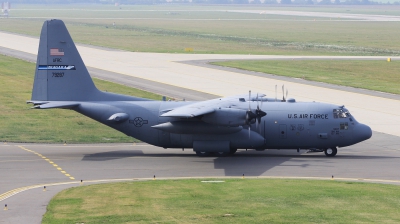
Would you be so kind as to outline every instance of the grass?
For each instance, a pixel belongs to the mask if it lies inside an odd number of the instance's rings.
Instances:
[[[35,64],[12,58],[0,55],[0,120],[2,120],[0,127],[0,141],[19,142],[60,143],[66,141],[69,143],[87,143],[118,142],[132,142],[136,140],[73,111],[60,109],[42,110],[28,109],[32,106],[24,103],[31,98],[31,93],[35,69]],[[101,90],[146,98],[161,100],[161,96],[136,89],[97,79],[94,79],[96,86]]]
[[[373,90],[391,93],[400,94],[400,61],[394,61],[390,62],[382,61],[365,61],[343,60],[319,60],[281,61],[277,60],[269,61],[238,61],[216,62],[212,64],[223,66],[232,67],[282,76],[285,76],[321,82],[353,87]]]
[[[11,13],[14,18],[0,19],[0,30],[38,36],[43,22],[47,18],[63,18],[76,42],[132,51],[147,52],[172,52],[185,53],[184,48],[194,48],[194,53],[253,54],[300,55],[400,55],[400,23],[394,22],[369,22],[347,21],[337,18],[320,18],[254,14],[203,11],[207,9],[223,10],[223,7],[152,6],[124,6],[124,10],[119,10],[112,6],[86,6],[81,10],[72,8],[78,6],[66,6],[62,8],[26,10],[18,8]],[[330,6],[326,8],[318,7],[312,8],[308,7],[303,10],[313,9],[317,11],[331,10]],[[292,7],[287,8],[265,8],[276,10],[296,10]],[[140,11],[153,9],[159,11]],[[116,26],[111,26],[114,21]]]
[[[176,180],[116,183],[86,186],[67,189],[56,195],[50,202],[42,221],[44,223],[396,223],[400,222],[400,214],[398,210],[400,203],[400,195],[399,186],[348,182],[300,180],[264,179],[225,179],[225,183],[202,183],[198,180]]]

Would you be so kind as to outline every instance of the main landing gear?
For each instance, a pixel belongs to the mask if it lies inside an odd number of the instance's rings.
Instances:
[[[321,149],[317,149],[315,148],[309,149],[310,150],[306,153],[322,152],[324,152],[327,157],[334,157],[337,153],[337,149],[336,147],[330,147],[332,148]]]
[[[330,148],[324,149],[324,152],[327,157],[334,157],[337,153],[337,148],[335,147]]]
[[[237,150],[237,149],[232,148],[231,147],[230,152],[206,152],[196,151],[196,155],[200,157],[204,157],[213,156],[213,155],[217,157],[224,157],[235,154]]]

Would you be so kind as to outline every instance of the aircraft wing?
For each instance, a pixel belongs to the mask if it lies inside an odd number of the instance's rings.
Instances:
[[[214,99],[200,102],[197,102],[192,104],[174,108],[161,115],[162,116],[166,117],[189,118],[198,116],[212,113],[219,108],[226,108],[230,106],[234,106],[242,100],[242,103],[249,98],[249,95],[241,94],[243,95],[238,95],[221,98]],[[250,94],[250,100],[254,101],[257,100],[261,100],[266,94]]]
[[[161,116],[166,117],[167,117],[188,118],[202,115],[214,112],[216,107],[219,106],[212,102],[216,100],[208,100],[210,101],[205,101],[191,104],[175,108],[161,115]]]

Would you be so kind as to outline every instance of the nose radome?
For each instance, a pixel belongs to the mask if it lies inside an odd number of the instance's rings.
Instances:
[[[366,125],[360,123],[355,126],[353,136],[356,141],[359,142],[369,139],[372,135],[372,131],[370,127]]]

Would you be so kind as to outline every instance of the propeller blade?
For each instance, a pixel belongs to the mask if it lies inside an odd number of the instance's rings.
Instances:
[[[286,99],[289,99],[287,98],[288,94],[288,90],[286,88]]]
[[[259,121],[258,123],[258,117],[257,117],[255,122],[256,124],[256,128],[258,131],[258,125]]]
[[[251,90],[249,90],[249,112],[251,109],[250,105],[251,95]]]
[[[250,138],[250,134],[251,130],[250,129],[250,124],[248,128],[249,140]]]
[[[257,105],[257,109],[259,109],[259,105],[258,96],[258,92],[256,97]]]
[[[284,89],[284,85],[282,85],[282,90],[283,100],[281,101],[285,102]]]

